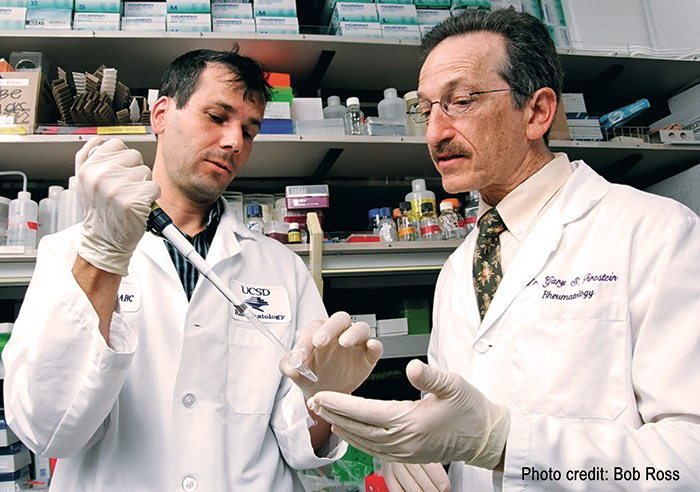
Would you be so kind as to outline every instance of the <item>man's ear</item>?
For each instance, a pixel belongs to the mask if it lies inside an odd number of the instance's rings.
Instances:
[[[155,102],[151,110],[150,120],[151,126],[155,134],[160,136],[164,131],[167,112],[174,108],[175,102],[167,96],[161,96]]]
[[[557,106],[557,97],[555,91],[550,88],[546,87],[540,89],[535,92],[527,104],[530,110],[529,118],[527,122],[527,135],[530,140],[536,140],[542,137],[550,127],[554,119]]]

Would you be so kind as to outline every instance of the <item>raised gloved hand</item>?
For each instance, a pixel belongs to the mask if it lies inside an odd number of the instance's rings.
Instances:
[[[318,382],[314,383],[304,377],[299,375],[299,371],[290,364],[287,356],[280,361],[280,371],[291,378],[301,389],[306,399],[321,391],[331,391],[349,394],[356,389],[369,375],[383,353],[383,346],[377,339],[370,339],[370,329],[368,324],[363,322],[353,323],[350,316],[344,312],[336,312],[327,321],[317,320],[308,324],[300,339],[291,352],[302,360],[318,376]]]
[[[506,444],[510,420],[509,410],[490,401],[479,391],[458,375],[430,367],[417,360],[412,360],[407,367],[406,373],[413,386],[429,395],[420,401],[389,401],[371,400],[329,392],[317,393],[309,402],[309,408],[333,426],[333,432],[354,446],[386,461],[397,461],[409,463],[443,463],[453,461],[462,461],[473,466],[492,469],[499,463]]]
[[[129,261],[138,243],[146,229],[146,222],[151,209],[151,205],[160,195],[160,188],[151,178],[151,171],[143,162],[139,151],[128,149],[119,139],[111,139],[103,143],[99,137],[94,137],[87,142],[77,154],[75,159],[79,198],[85,215],[78,253],[87,262],[100,269],[123,276],[127,275]]]
[[[449,492],[451,489],[451,484],[445,470],[441,463],[423,464],[409,464],[394,462],[382,462],[381,471],[383,475],[390,492]]]

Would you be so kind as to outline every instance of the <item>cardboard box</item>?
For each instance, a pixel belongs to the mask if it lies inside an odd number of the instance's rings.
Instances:
[[[33,133],[37,124],[56,121],[56,107],[50,86],[41,72],[2,72],[0,76],[0,114],[13,116],[17,125],[21,125],[26,133]]]

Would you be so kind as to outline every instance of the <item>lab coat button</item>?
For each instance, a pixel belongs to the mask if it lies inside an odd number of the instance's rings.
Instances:
[[[481,354],[485,354],[490,348],[490,344],[487,342],[483,340],[479,340],[475,345],[475,347],[474,347],[477,352]]]
[[[187,408],[192,408],[196,405],[197,401],[196,397],[192,394],[187,393],[183,398],[183,405]]]
[[[183,479],[182,484],[182,488],[187,492],[192,492],[196,490],[198,486],[198,484],[195,478],[191,477],[188,476]]]

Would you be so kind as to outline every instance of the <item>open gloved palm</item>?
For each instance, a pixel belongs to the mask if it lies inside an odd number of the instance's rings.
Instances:
[[[453,461],[462,461],[468,464],[492,470],[501,460],[509,429],[510,418],[508,409],[492,402],[479,391],[457,374],[434,369],[415,359],[408,364],[406,372],[410,382],[418,389],[428,394],[424,399],[416,401],[391,401],[371,400],[337,393],[323,392],[317,393],[309,402],[309,408],[334,426],[332,431],[352,445],[386,461],[398,461],[408,463],[443,463]]]

